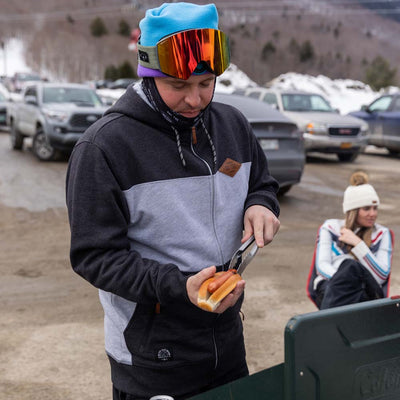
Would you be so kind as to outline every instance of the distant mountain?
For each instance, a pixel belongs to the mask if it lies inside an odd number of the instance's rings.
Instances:
[[[365,2],[365,0],[356,0],[364,7],[370,9],[382,16],[382,17],[389,18],[396,21],[396,22],[400,22],[400,1],[395,0],[383,1],[385,2],[379,1]]]

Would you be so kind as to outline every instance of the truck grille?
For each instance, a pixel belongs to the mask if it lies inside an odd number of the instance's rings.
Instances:
[[[330,127],[329,130],[329,135],[334,136],[343,136],[347,137],[352,136],[357,136],[360,130],[360,128],[358,127]]]
[[[71,127],[87,128],[88,127],[100,118],[101,118],[102,114],[89,113],[87,114],[76,114],[72,115],[70,119],[70,123]]]

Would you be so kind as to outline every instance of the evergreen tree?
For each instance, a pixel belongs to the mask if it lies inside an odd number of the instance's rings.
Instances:
[[[125,61],[118,67],[119,78],[137,78],[136,72],[135,71],[129,61]]]
[[[119,25],[118,34],[122,36],[128,37],[130,36],[131,28],[129,24],[123,19],[119,22]]]
[[[90,27],[91,34],[95,37],[100,37],[108,34],[108,31],[104,22],[102,18],[98,17],[97,17],[91,22]]]
[[[106,67],[104,75],[104,79],[108,79],[109,80],[114,81],[119,78],[119,74],[118,67],[117,69],[114,65],[110,65]]]
[[[299,52],[299,56],[300,62],[305,62],[310,60],[314,58],[314,49],[310,41],[308,40],[307,39],[300,47]]]
[[[375,90],[379,90],[388,86],[395,85],[395,77],[397,72],[397,68],[391,68],[389,63],[386,59],[381,56],[377,56],[371,63],[366,70],[365,77],[366,75],[365,81]]]
[[[261,59],[264,61],[266,61],[270,55],[276,52],[276,48],[274,44],[270,41],[264,45],[264,46],[262,50]]]

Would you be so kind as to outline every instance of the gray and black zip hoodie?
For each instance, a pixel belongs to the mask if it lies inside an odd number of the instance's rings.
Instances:
[[[186,290],[186,281],[189,275],[211,265],[224,266],[241,243],[244,211],[251,205],[263,205],[279,216],[279,207],[276,196],[279,184],[269,175],[266,159],[245,117],[236,109],[220,103],[211,103],[203,115],[203,123],[196,127],[179,132],[182,155],[187,163],[184,167],[177,148],[176,133],[165,119],[142,99],[132,86],[127,91],[103,117],[89,128],[75,147],[70,159],[67,176],[67,202],[71,232],[71,263],[74,271],[98,288],[105,315],[105,347],[111,363],[113,384],[120,390],[144,397],[175,385],[175,395],[195,389],[210,379],[210,371],[221,371],[229,365],[232,369],[245,358],[240,310],[241,301],[221,315],[203,311],[189,301]],[[205,130],[210,133],[217,157],[214,163],[212,149]],[[184,381],[185,389],[179,389]]]

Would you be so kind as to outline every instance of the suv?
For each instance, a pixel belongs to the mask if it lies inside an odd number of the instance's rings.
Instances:
[[[322,96],[318,94],[300,91],[285,91],[276,89],[256,88],[250,88],[243,91],[245,96],[252,97],[263,101],[273,106],[295,122],[303,133],[305,148],[306,153],[312,152],[331,153],[335,153],[340,161],[353,161],[365,148],[368,143],[368,124],[361,119],[346,115],[342,115],[332,108],[328,101]]]
[[[8,111],[7,120],[10,130],[12,148],[20,151],[23,147],[24,137],[33,137],[32,149],[35,155],[42,161],[47,161],[56,159],[60,153],[69,153],[85,130],[102,116],[106,108],[94,90],[84,85],[63,83],[38,83],[26,87],[20,102],[10,103]]]
[[[392,154],[400,154],[400,92],[396,93],[386,94],[373,101],[369,106],[363,106],[361,110],[349,113],[352,116],[363,119],[368,123],[370,131],[369,144],[379,147],[384,147]]]

